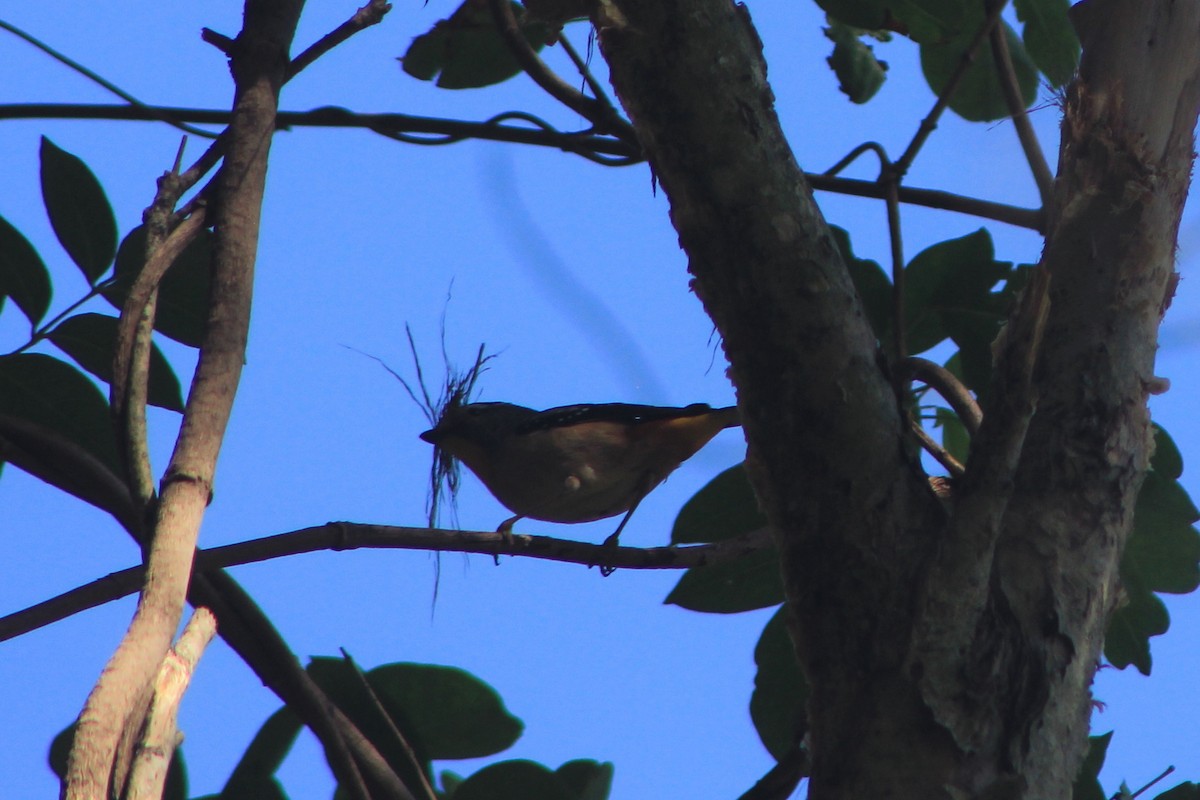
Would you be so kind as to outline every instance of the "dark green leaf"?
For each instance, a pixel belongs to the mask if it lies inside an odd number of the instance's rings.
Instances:
[[[803,738],[806,730],[805,711],[809,688],[796,659],[792,643],[787,630],[785,607],[781,607],[766,625],[755,648],[755,661],[757,668],[755,686],[750,703],[751,718],[761,740],[768,751],[778,760],[794,749]]]
[[[35,327],[45,315],[49,307],[52,292],[49,273],[43,261],[28,240],[4,218],[0,216],[0,306],[6,296],[11,298]]]
[[[199,347],[205,331],[210,282],[210,270],[213,235],[205,229],[188,245],[160,282],[156,308],[155,329],[171,339],[192,347]],[[120,311],[134,281],[145,263],[146,234],[143,226],[139,226],[131,231],[121,244],[116,260],[114,283],[103,291],[104,298]]]
[[[76,361],[82,367],[106,382],[111,383],[112,377],[113,355],[116,342],[118,322],[116,318],[98,314],[84,313],[65,319],[47,337]],[[180,413],[184,410],[179,382],[168,362],[156,345],[152,345],[148,383],[148,403]]]
[[[889,14],[890,0],[817,0],[817,5],[826,12],[830,19],[847,26],[865,30],[881,30],[886,26]]]
[[[699,490],[682,508],[673,526],[671,537],[671,544],[710,543],[731,538],[763,528],[768,523],[761,511],[742,465],[738,464],[724,471]]]
[[[569,787],[556,773],[539,764],[526,760],[509,760],[490,765],[468,777],[455,791],[454,800],[559,800],[577,800]]]
[[[1028,53],[1033,62],[1053,86],[1058,87],[1066,84],[1074,74],[1080,56],[1080,43],[1068,16],[1069,0],[1013,0],[1019,21],[1024,23],[1023,38]]]
[[[886,80],[887,64],[877,59],[872,48],[861,40],[857,29],[835,22],[829,27],[824,29],[825,34],[834,44],[833,53],[826,59],[839,81],[839,88],[854,103],[863,104],[873,97]]]
[[[598,762],[593,760],[577,759],[565,763],[556,770],[557,775],[569,789],[576,800],[605,800],[609,797],[615,768],[611,762]]]
[[[40,149],[42,194],[46,210],[55,233],[61,244],[91,284],[95,284],[113,261],[117,244],[117,229],[111,205],[94,174],[79,158],[59,148],[43,136]]]
[[[17,354],[0,357],[0,412],[43,427],[75,443],[96,457],[116,474],[120,474],[120,470],[108,403],[94,384],[75,368],[57,359],[41,354]]]
[[[942,428],[942,447],[952,456],[962,464],[966,464],[970,441],[970,437],[958,415],[946,408],[938,407],[935,412],[935,426]]]
[[[421,761],[473,758],[491,755],[510,747],[521,734],[523,723],[506,710],[501,699],[490,686],[467,672],[451,667],[406,663],[383,665],[366,673],[367,679],[395,724],[412,745]],[[364,730],[377,746],[388,738],[376,711],[364,693],[350,665],[339,658],[313,658],[308,667],[309,673]]]
[[[1089,737],[1089,747],[1088,752],[1080,768],[1073,787],[1072,800],[1108,800],[1098,780],[1099,773],[1104,763],[1108,746],[1114,733],[1110,732],[1099,736]]]
[[[176,748],[169,765],[164,787],[161,797],[162,800],[184,800],[188,797],[186,769],[181,748]],[[51,769],[61,782],[66,778],[68,756],[73,743],[75,724],[73,723],[55,736],[50,746],[48,754],[48,762]]]
[[[849,234],[842,228],[831,225],[831,231],[859,295],[865,312],[876,336],[880,341],[885,341],[890,337],[892,306],[892,285],[887,275],[876,261],[858,258],[853,254]]]
[[[951,336],[959,346],[961,363],[966,386],[978,392],[985,387],[990,369],[990,346],[999,330],[1007,309],[1007,301],[992,289],[1010,273],[1010,264],[994,260],[992,241],[985,228],[962,237],[932,245],[912,259],[905,269],[905,285],[908,351],[914,354],[924,352]]]
[[[1195,590],[1200,583],[1200,536],[1192,526],[1200,515],[1180,483],[1153,470],[1147,474],[1137,498],[1133,530],[1123,555],[1121,568],[1124,575],[1136,575],[1138,584],[1156,592],[1187,593]]]
[[[773,548],[749,553],[737,559],[716,564],[691,568],[686,571],[664,602],[694,611],[712,613],[736,613],[773,606],[782,602],[784,597],[778,552]]]
[[[407,52],[400,60],[405,72],[419,79],[428,81],[437,76],[436,86],[447,89],[476,88],[500,83],[520,73],[521,69],[497,29],[487,5],[467,0],[447,19],[437,22],[430,31],[414,39]],[[521,26],[525,38],[535,50],[541,50],[550,34],[550,29],[540,22]],[[513,2],[514,12],[520,20],[523,9]]]
[[[1153,470],[1160,475],[1176,481],[1183,473],[1183,461],[1179,450],[1167,432],[1158,425],[1154,425],[1154,434],[1155,450],[1150,463]]]
[[[443,796],[448,798],[452,796],[464,779],[461,775],[449,770],[444,770],[440,772],[441,785],[443,792]]]
[[[1115,668],[1122,669],[1132,664],[1143,674],[1150,675],[1152,662],[1149,645],[1149,638],[1166,632],[1169,626],[1169,617],[1164,605],[1151,591],[1137,581],[1137,577],[1122,570],[1121,576],[1126,601],[1112,616],[1107,629],[1104,648],[1104,656]]]
[[[260,798],[286,798],[285,794],[274,776],[294,744],[302,726],[294,712],[285,707],[271,715],[261,727],[238,763],[220,794],[221,800],[256,800]]]
[[[949,104],[951,109],[968,121],[989,121],[1011,116],[997,77],[989,43],[984,43],[964,75]],[[934,93],[939,95],[960,66],[963,54],[976,33],[973,29],[967,29],[949,39],[921,44],[921,65],[927,82]],[[1009,26],[1001,20],[1007,40],[1024,107],[1028,108],[1036,98],[1038,83],[1038,73],[1025,51],[1024,46]]]
[[[1193,782],[1184,782],[1156,796],[1155,800],[1200,800],[1200,785]]]

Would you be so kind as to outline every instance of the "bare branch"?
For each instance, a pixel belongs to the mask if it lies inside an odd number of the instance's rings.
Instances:
[[[994,25],[989,34],[993,58],[1001,87],[1020,143],[1036,183],[1043,208],[1049,208],[1053,199],[1054,177],[1029,118],[1021,96],[1005,32],[1002,26]]]
[[[316,42],[291,61],[285,75],[285,82],[289,81],[299,73],[322,56],[350,38],[360,31],[380,23],[393,6],[385,0],[368,0],[368,2],[356,11],[348,20]]]
[[[499,31],[519,65],[538,85],[554,98],[587,119],[601,132],[611,133],[631,146],[637,146],[638,139],[631,126],[617,114],[612,106],[599,98],[589,98],[565,82],[541,60],[525,38],[518,24],[508,0],[488,0],[491,10]]]
[[[902,156],[895,164],[898,175],[903,177],[911,166],[924,143],[936,128],[941,115],[949,105],[950,100],[957,89],[967,70],[975,60],[976,55],[993,28],[997,25],[1001,11],[1006,4],[1005,0],[999,0],[990,5],[984,21],[968,46],[964,51],[954,72],[950,77],[931,110],[919,125],[918,130]]]
[[[676,570],[713,565],[736,560],[771,545],[770,535],[765,529],[714,544],[647,548],[612,547],[542,536],[515,535],[510,542],[498,532],[479,532],[373,525],[344,522],[309,528],[215,548],[197,550],[194,569],[197,576],[212,576],[223,568],[324,550],[339,551],[359,549],[400,549],[516,556],[591,566],[601,564],[626,569],[649,570]],[[110,574],[38,604],[0,618],[0,641],[7,640],[80,612],[123,597],[138,590],[145,570],[141,565]]]

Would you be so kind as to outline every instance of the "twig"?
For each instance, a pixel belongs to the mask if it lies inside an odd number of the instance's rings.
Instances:
[[[638,139],[631,125],[616,114],[614,109],[599,99],[588,98],[563,80],[541,60],[525,38],[515,17],[509,0],[488,0],[498,30],[517,62],[528,75],[551,96],[589,120],[601,132],[610,133],[631,146],[637,146]]]
[[[905,175],[925,142],[936,128],[941,115],[948,106],[951,98],[958,87],[967,70],[974,61],[979,49],[997,23],[1005,2],[1001,0],[990,7],[983,23],[963,53],[958,64],[946,84],[928,115],[921,122],[916,133],[901,158],[894,163],[900,176]]]
[[[197,576],[216,574],[222,568],[323,550],[340,551],[364,548],[421,550],[525,557],[591,566],[601,563],[622,569],[683,569],[729,562],[770,546],[769,532],[762,530],[713,544],[643,548],[621,546],[616,548],[543,536],[515,535],[510,543],[499,532],[476,532],[410,527],[381,526],[351,523],[332,523],[215,548],[197,550],[193,566]],[[28,608],[0,618],[0,641],[10,639],[93,607],[107,603],[138,590],[145,568],[138,566],[110,574]]]
[[[7,30],[61,63],[92,81],[133,106],[154,114],[156,107],[144,103],[84,66],[20,29],[0,19],[0,28]],[[216,134],[177,121],[162,115],[153,115],[153,119],[167,123],[187,133],[207,138],[214,138]]]
[[[930,437],[918,421],[910,418],[910,428],[925,450],[947,470],[951,476],[957,478],[962,476],[965,472],[965,466],[960,462],[943,447]]]
[[[999,25],[993,25],[989,34],[992,52],[997,74],[1005,100],[1008,105],[1014,127],[1037,186],[1043,209],[1050,208],[1053,202],[1054,177],[1029,119],[1028,114],[1019,92],[1019,88],[1004,28]]]
[[[1163,772],[1129,796],[1130,800],[1133,800],[1173,773],[1177,769],[1173,766],[1168,766]],[[1119,793],[1113,796],[1112,800],[1119,800],[1123,795]]]
[[[380,23],[393,6],[384,0],[370,0],[360,8],[346,21],[305,50],[291,62],[285,74],[285,82],[289,81],[316,60],[360,31]]]
[[[602,85],[593,75],[587,63],[576,50],[565,35],[561,34],[558,38],[558,42],[579,71],[581,76],[592,92],[594,98],[606,105],[613,116],[619,116],[617,109],[605,91]]]
[[[885,149],[878,142],[869,141],[858,145],[832,167],[820,175],[827,177],[834,177],[855,161],[860,156],[868,151],[874,152],[882,163],[889,163]]]
[[[1044,233],[1044,212],[1040,209],[1028,209],[960,195],[944,191],[900,186],[898,190],[898,197],[901,202],[976,216]],[[805,177],[814,189],[849,195],[882,199],[886,197],[885,190],[877,181],[868,181],[805,173]]]
[[[353,671],[360,685],[393,741],[404,755],[410,769],[417,777],[426,800],[438,800],[438,795],[429,783],[427,776],[410,743],[396,725],[392,717],[384,707],[379,697],[365,675],[345,649],[341,650],[345,662]]]

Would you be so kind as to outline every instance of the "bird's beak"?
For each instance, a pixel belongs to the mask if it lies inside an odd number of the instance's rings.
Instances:
[[[433,428],[420,434],[419,438],[431,444],[437,445],[443,437],[443,432],[437,428]]]

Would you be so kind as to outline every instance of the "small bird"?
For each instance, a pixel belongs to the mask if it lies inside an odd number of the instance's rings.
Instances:
[[[465,463],[500,502],[516,515],[500,525],[499,532],[511,535],[511,527],[522,517],[561,523],[588,522],[626,513],[616,530],[605,541],[605,546],[615,546],[622,531],[642,499],[723,429],[741,425],[737,407],[715,408],[700,403],[678,408],[616,403],[563,406],[542,411],[507,403],[483,402],[448,406],[436,426],[419,437]]]

